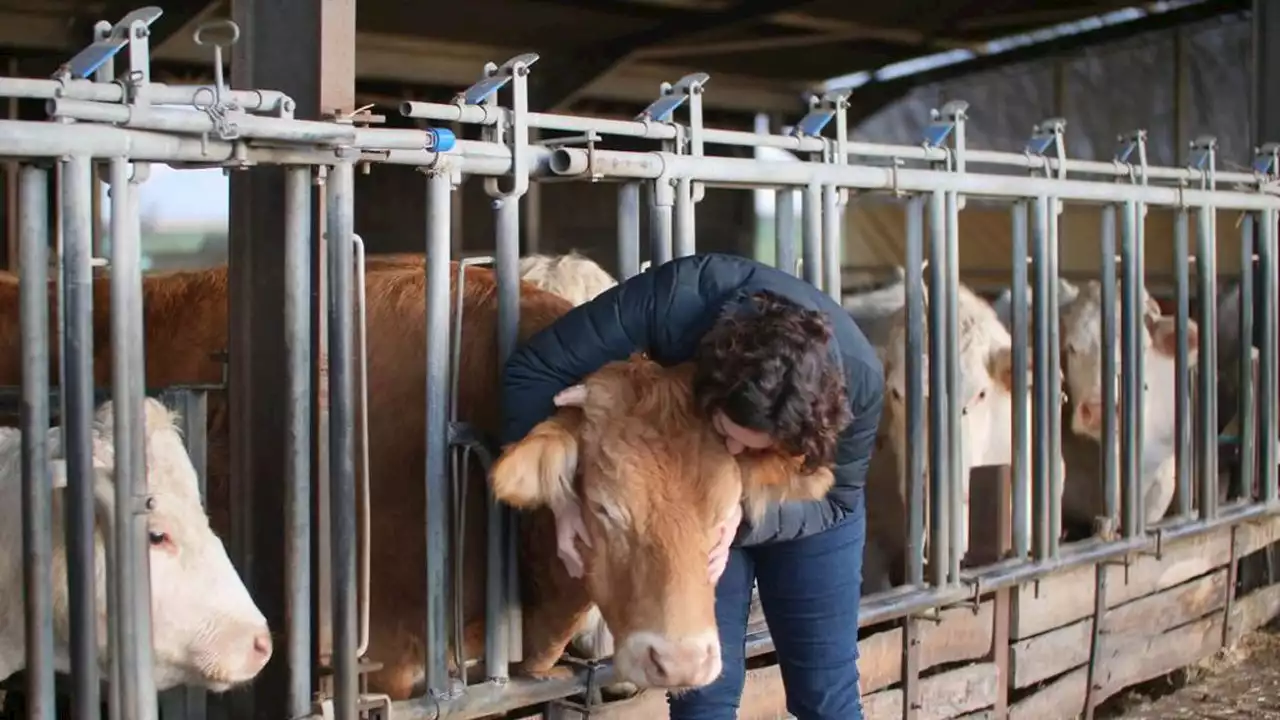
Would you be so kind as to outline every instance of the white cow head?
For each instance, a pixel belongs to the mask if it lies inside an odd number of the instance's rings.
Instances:
[[[218,692],[253,679],[272,656],[272,641],[267,623],[232,565],[221,541],[212,531],[199,495],[198,480],[176,425],[176,416],[156,400],[147,398],[144,405],[148,492],[153,502],[146,516],[149,545],[154,675],[158,690],[185,684],[199,686]],[[92,432],[98,526],[95,540],[96,590],[100,662],[105,671],[108,662],[106,609],[108,563],[102,538],[111,536],[115,512],[113,426],[112,404],[108,401],[97,410]],[[55,629],[57,644],[64,649],[68,645],[67,586],[62,493],[55,492],[54,530],[55,586]],[[53,461],[55,491],[67,486],[65,460]],[[17,479],[19,467],[18,452],[7,453],[4,470],[9,478]],[[57,427],[50,431],[51,455],[62,456]]]
[[[519,269],[521,279],[542,289],[560,296],[578,306],[617,285],[617,281],[595,261],[574,252],[559,256],[545,255],[531,255],[520,258]]]

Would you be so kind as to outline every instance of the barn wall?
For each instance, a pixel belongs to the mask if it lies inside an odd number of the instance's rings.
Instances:
[[[1021,152],[1035,124],[1051,116],[1066,117],[1066,150],[1071,158],[1111,160],[1118,134],[1140,128],[1147,129],[1149,163],[1174,166],[1186,161],[1186,147],[1192,138],[1211,133],[1218,138],[1220,170],[1247,169],[1251,158],[1249,96],[1250,27],[1246,17],[1231,16],[1169,31],[1146,34],[1125,42],[1093,48],[1047,61],[1023,64],[917,89],[901,101],[868,119],[850,134],[859,141],[919,144],[931,110],[954,98],[969,101],[968,147]],[[850,204],[846,229],[845,265],[866,268],[890,266],[903,262],[901,207],[865,202]],[[969,279],[985,278],[991,270],[1008,274],[1011,232],[1006,208],[969,208],[961,214],[961,272]],[[1060,266],[1064,272],[1092,271],[1098,267],[1099,214],[1097,208],[1067,207],[1063,217]],[[1161,286],[1173,270],[1171,213],[1151,210],[1147,223],[1146,255],[1149,283]],[[1222,213],[1218,221],[1220,273],[1239,272],[1237,218]],[[1183,72],[1176,71],[1181,56]]]

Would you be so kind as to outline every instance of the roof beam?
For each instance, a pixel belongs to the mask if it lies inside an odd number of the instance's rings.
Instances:
[[[1060,37],[998,53],[982,55],[969,60],[883,81],[873,81],[856,89],[850,98],[849,123],[854,126],[918,87],[950,80],[997,68],[1077,51],[1089,47],[1117,42],[1149,32],[1164,30],[1248,9],[1250,0],[1206,0],[1200,3],[1182,7],[1162,13]]]
[[[586,86],[628,61],[639,50],[677,39],[693,37],[703,32],[746,24],[801,4],[807,0],[740,0],[722,12],[693,15],[682,14],[659,22],[652,27],[617,38],[613,38],[542,61],[530,81],[530,105],[543,111],[554,111],[568,107]]]

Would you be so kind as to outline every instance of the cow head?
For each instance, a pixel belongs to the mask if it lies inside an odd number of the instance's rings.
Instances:
[[[628,361],[613,363],[586,379],[576,407],[565,407],[505,451],[492,470],[492,484],[496,498],[521,509],[579,503],[592,546],[583,549],[588,593],[618,640],[614,663],[622,679],[641,685],[678,689],[703,686],[715,680],[722,669],[714,610],[714,588],[707,576],[707,562],[716,527],[742,502],[748,519],[758,519],[768,502],[821,499],[834,481],[827,469],[807,476],[798,473],[801,461],[767,452],[730,455],[723,440],[694,406],[691,389],[692,365],[667,368],[635,356]]]
[[[220,692],[255,678],[272,656],[272,642],[267,622],[234,569],[220,540],[212,531],[199,494],[197,477],[175,423],[177,418],[159,402],[149,398],[144,401],[146,465],[150,510],[145,517],[149,551],[154,674],[157,687],[163,690],[185,683]],[[115,510],[113,412],[110,401],[97,411],[92,430],[96,514],[99,519],[95,541],[96,590],[100,662],[107,667],[106,607],[108,562],[116,556],[113,547],[103,539],[113,537]],[[66,564],[58,564],[54,600],[65,615],[67,592]],[[62,511],[55,511],[55,558],[64,559]],[[67,473],[64,459],[53,460],[54,489],[67,487]],[[55,622],[61,644],[68,641],[65,616]],[[50,431],[53,449],[60,455],[57,427]],[[66,501],[60,492],[54,496],[59,503]]]

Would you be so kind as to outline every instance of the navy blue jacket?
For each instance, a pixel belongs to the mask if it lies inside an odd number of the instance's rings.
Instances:
[[[817,533],[838,524],[858,506],[883,407],[883,369],[872,346],[841,306],[812,285],[796,277],[744,257],[720,254],[685,256],[641,273],[574,309],[537,334],[513,353],[505,368],[503,445],[519,440],[554,412],[554,395],[607,364],[643,350],[666,367],[692,360],[699,341],[725,309],[762,290],[771,291],[808,309],[826,312],[834,329],[836,349],[846,376],[846,387],[854,419],[841,436],[836,453],[835,485],[824,500],[786,503],[770,508],[758,525],[738,532],[740,546],[788,540]]]

